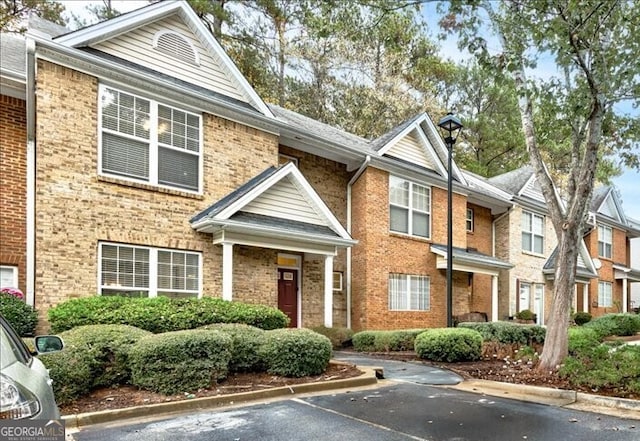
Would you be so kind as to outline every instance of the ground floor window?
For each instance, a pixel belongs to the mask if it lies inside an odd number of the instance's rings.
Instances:
[[[99,247],[99,253],[100,267],[99,272],[100,294],[105,295],[120,295],[132,297],[155,297],[159,296],[178,297],[201,297],[201,253],[194,252],[127,245],[105,243],[101,243]]]
[[[18,288],[18,268],[15,266],[0,266],[0,288]]]
[[[598,282],[598,307],[613,307],[612,296],[612,283],[608,282]]]
[[[430,281],[429,277],[416,275],[396,274],[389,274],[389,309],[394,310],[417,311],[415,310],[426,311],[430,309]]]

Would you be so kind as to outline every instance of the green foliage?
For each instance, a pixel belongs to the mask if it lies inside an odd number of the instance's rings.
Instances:
[[[207,325],[199,329],[216,330],[229,335],[231,337],[233,345],[231,358],[229,362],[229,372],[258,372],[264,370],[265,364],[260,355],[260,348],[264,344],[265,334],[264,330],[249,325],[241,324],[226,323],[222,324],[217,324]]]
[[[66,9],[60,2],[45,0],[14,0],[8,1],[6,0],[2,2],[2,11],[0,11],[0,31],[16,31],[23,32],[27,29],[20,28],[21,20],[32,14],[60,25],[66,25],[62,12]]]
[[[156,333],[160,333],[195,328],[214,323],[242,323],[264,329],[275,329],[287,326],[289,318],[280,310],[262,305],[250,305],[238,302],[230,302],[217,298],[206,297],[201,299],[174,299],[166,297],[148,298],[131,298],[120,296],[92,296],[66,301],[50,309],[48,314],[53,332],[58,333],[79,326],[93,324],[125,324]]]
[[[330,328],[323,326],[312,327],[311,330],[327,337],[331,342],[334,349],[340,349],[348,346],[352,344],[352,340],[354,333],[354,331],[348,328],[342,327],[332,327]]]
[[[586,312],[577,312],[572,315],[573,320],[576,325],[581,326],[591,321],[592,320],[592,316],[590,313]]]
[[[522,320],[534,320],[535,315],[531,310],[527,309],[520,311],[516,314],[516,318]]]
[[[640,332],[640,316],[635,314],[625,313],[618,314],[608,314],[597,318],[585,324],[584,327],[587,327],[596,331],[600,338],[611,336],[629,336]]]
[[[482,335],[478,332],[471,329],[459,328],[438,328],[436,329],[430,329],[418,335],[415,340],[415,351],[420,358],[436,361],[454,362],[479,360],[482,350]]]
[[[34,308],[26,304],[25,301],[18,298],[12,295],[4,293],[0,293],[0,313],[11,325],[18,334],[21,337],[34,335],[38,319],[38,315]]]
[[[57,402],[63,404],[72,400],[96,387],[102,386],[106,387],[129,383],[130,371],[128,364],[128,352],[131,346],[141,338],[151,334],[146,331],[126,325],[86,325],[59,334],[66,346],[59,352],[40,355],[40,359],[50,371],[50,375],[54,382],[54,390]]]
[[[600,345],[600,337],[596,330],[585,327],[573,327],[569,328],[568,341],[568,349],[570,355],[575,355],[580,353],[584,353]]]
[[[510,344],[531,345],[534,343],[543,343],[545,338],[546,332],[545,328],[537,325],[513,323],[511,322],[467,322],[458,324],[459,328],[473,329],[480,333],[485,341],[493,341],[505,344]]]
[[[231,337],[223,332],[211,330],[185,330],[147,336],[137,341],[131,348],[129,355],[131,374],[131,383],[141,388],[168,395],[183,392],[190,392],[209,387],[218,380],[226,377],[228,370],[228,366],[232,356],[233,342]]]
[[[371,352],[375,351],[375,345],[376,335],[386,331],[362,331],[355,334],[352,339],[354,350],[360,352]]]
[[[267,371],[272,374],[290,377],[298,377],[321,374],[326,368],[330,360],[332,349],[331,341],[326,337],[308,329],[279,329],[266,332],[265,342],[261,349],[261,355],[267,364]]]

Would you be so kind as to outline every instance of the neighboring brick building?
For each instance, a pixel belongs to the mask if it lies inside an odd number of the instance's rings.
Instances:
[[[278,307],[290,315],[292,326],[348,326],[357,330],[446,326],[447,320],[445,268],[450,257],[453,265],[453,316],[478,311],[491,320],[505,319],[524,307],[517,295],[527,283],[544,286],[548,281],[542,270],[555,246],[547,239],[541,252],[520,253],[522,216],[539,221],[544,211],[483,178],[456,168],[447,171],[447,149],[428,115],[420,114],[375,140],[366,140],[288,110],[264,103],[185,2],[160,2],[102,23],[70,33],[38,19],[30,25],[41,31],[3,41],[3,73],[0,93],[1,149],[0,266],[7,283],[18,284],[44,320],[48,308],[71,298],[98,295],[197,297],[210,296]],[[450,172],[453,183],[453,256],[447,256],[447,179]],[[613,244],[617,260],[627,236],[614,233]],[[547,221],[543,238],[553,236]],[[625,272],[626,267],[611,265],[611,271]],[[535,247],[536,233],[530,230],[531,247]]]

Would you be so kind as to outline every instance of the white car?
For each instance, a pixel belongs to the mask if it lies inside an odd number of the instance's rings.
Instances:
[[[41,353],[54,352],[63,349],[63,341],[57,336],[39,336],[35,338],[36,353],[31,352],[6,320],[0,314],[0,419],[46,419],[51,420],[60,418],[59,410],[56,404],[52,387],[52,381],[46,368],[34,355]]]

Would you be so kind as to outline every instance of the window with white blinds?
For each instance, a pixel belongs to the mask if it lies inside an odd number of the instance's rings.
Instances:
[[[108,87],[100,86],[101,149],[100,173],[119,176],[156,185],[200,192],[201,171],[201,117],[197,115]]]
[[[429,277],[424,276],[400,274],[389,274],[389,310],[420,311],[426,311],[430,310],[430,281]]]
[[[430,199],[431,197],[430,188],[393,176],[389,176],[389,185],[390,221],[390,230],[394,232],[405,233],[415,236],[426,237],[430,237]]]
[[[199,297],[201,284],[201,257],[200,253],[117,244],[101,243],[99,251],[100,266],[99,275],[101,295],[121,295],[131,297],[155,297],[159,296],[178,297]]]

